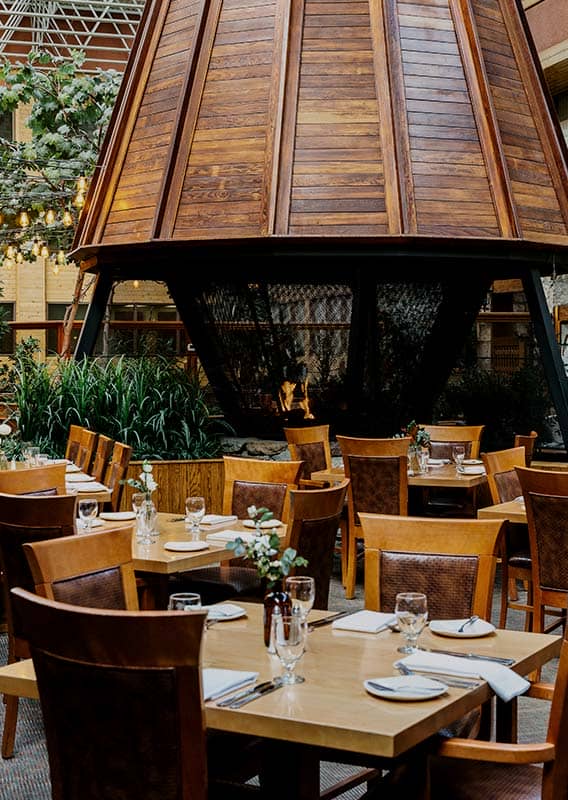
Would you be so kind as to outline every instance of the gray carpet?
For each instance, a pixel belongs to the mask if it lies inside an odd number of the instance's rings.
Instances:
[[[48,765],[40,710],[37,701],[21,700],[14,758],[0,761],[0,800],[51,800]],[[520,697],[519,706],[519,728],[521,741],[538,741],[544,739],[546,732],[548,704],[544,702]],[[355,599],[346,601],[336,569],[332,582],[329,606],[331,610],[356,609],[364,607],[363,597],[362,574],[358,576]],[[323,764],[321,779],[324,788],[350,774],[350,768],[334,764]],[[356,800],[363,794],[363,786],[342,794],[342,800]],[[543,672],[543,679],[554,681],[556,662],[551,662]],[[511,612],[509,626],[520,629],[523,625],[521,615]],[[6,635],[0,635],[0,663],[6,663]],[[500,584],[496,588],[492,622],[496,622]],[[3,704],[0,702],[0,724],[3,728]]]

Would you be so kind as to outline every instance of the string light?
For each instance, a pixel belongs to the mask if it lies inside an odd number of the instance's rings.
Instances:
[[[60,270],[60,267],[56,260],[54,261],[52,265],[52,271],[54,275],[58,275]]]
[[[50,252],[48,246],[45,244],[43,244],[40,249],[40,251],[39,255],[45,259],[49,258]]]
[[[24,228],[29,227],[30,223],[30,219],[28,214],[26,211],[22,211],[19,216],[19,223],[22,228]]]
[[[73,225],[73,218],[71,212],[68,210],[66,210],[63,215],[62,221],[64,226],[67,227]]]
[[[49,209],[46,213],[45,216],[45,220],[46,224],[51,225],[55,222],[56,218],[55,213],[53,209]]]
[[[138,279],[135,279],[133,282],[133,287],[134,289],[138,289],[140,284]]]
[[[80,176],[77,181],[77,188],[79,192],[85,192],[87,188],[87,182],[85,177],[84,176]]]
[[[65,253],[61,248],[57,253],[56,258],[57,264],[61,265],[62,267],[66,262],[66,258]]]
[[[33,242],[31,253],[36,257],[40,255],[41,246],[39,241],[38,240],[34,240],[34,244]]]

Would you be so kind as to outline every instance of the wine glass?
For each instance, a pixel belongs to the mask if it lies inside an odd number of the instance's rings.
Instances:
[[[82,523],[82,527],[89,533],[92,529],[92,521],[96,518],[98,511],[98,502],[94,499],[80,499],[78,502],[78,513]]]
[[[146,494],[142,492],[137,492],[132,494],[131,501],[133,510],[137,518],[141,512],[142,508],[146,499]]]
[[[427,602],[426,594],[414,592],[403,592],[396,595],[395,608],[395,612],[398,626],[405,638],[406,644],[398,648],[398,652],[405,653],[412,653],[415,651],[418,638],[426,623],[428,615]]]
[[[285,589],[291,600],[292,604],[292,608],[298,607],[303,621],[306,622],[309,613],[313,606],[315,599],[315,582],[313,577],[307,576],[294,576],[286,578]]]
[[[198,536],[200,523],[205,514],[205,499],[201,496],[191,496],[186,498],[185,504],[186,516],[186,522],[190,522],[190,531],[194,537]]]
[[[168,610],[189,611],[200,609],[202,603],[200,594],[196,593],[184,592],[186,593],[174,593],[169,596],[168,606]]]
[[[465,456],[465,445],[453,444],[451,450],[452,454],[452,458],[456,466],[457,471],[461,470],[463,461]]]
[[[294,670],[305,649],[307,626],[299,612],[291,615],[280,615],[276,616],[274,625],[275,629],[275,644],[276,652],[284,668],[284,673],[277,680],[286,685],[304,682],[305,678],[296,674]]]

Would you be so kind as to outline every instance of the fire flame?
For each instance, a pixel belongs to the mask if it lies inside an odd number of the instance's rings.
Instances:
[[[290,411],[296,408],[304,410],[304,419],[315,419],[314,415],[310,412],[310,401],[308,395],[308,378],[303,382],[299,383],[286,380],[282,383],[279,392],[279,397],[281,406],[284,411]],[[296,388],[299,386],[301,396],[295,398]]]

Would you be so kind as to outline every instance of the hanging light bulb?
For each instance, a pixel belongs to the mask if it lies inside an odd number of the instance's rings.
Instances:
[[[48,248],[46,244],[42,244],[40,251],[40,256],[44,258],[49,258],[50,253]]]
[[[56,260],[52,262],[52,271],[54,275],[58,275],[60,270],[60,267]]]
[[[87,182],[85,177],[84,176],[80,176],[77,181],[77,188],[79,192],[85,192],[87,187]]]
[[[85,199],[85,195],[83,191],[78,191],[75,197],[73,202],[76,207],[80,208],[84,205]]]
[[[40,256],[41,245],[39,241],[38,240],[34,240],[31,250],[32,254],[36,257]]]
[[[23,210],[20,214],[19,219],[19,223],[22,228],[25,228],[29,226],[30,222],[29,216],[27,212]]]
[[[15,264],[14,260],[9,258],[5,258],[2,263],[2,265],[5,269],[10,270],[15,266]]]
[[[16,254],[16,259],[15,257],[16,263],[20,264],[24,262],[24,257],[21,251],[18,251]]]
[[[50,225],[54,223],[56,218],[55,213],[53,209],[48,209],[45,215],[45,220],[46,224]]]
[[[13,245],[9,245],[6,250],[6,258],[12,260],[14,259],[16,254],[16,250],[14,246]]]
[[[133,282],[133,287],[134,289],[138,289],[140,284],[138,279],[135,279]]]
[[[63,215],[62,222],[63,220],[63,225],[66,227],[73,225],[73,218],[71,212],[68,210],[66,210]]]
[[[56,259],[57,263],[61,266],[65,265],[66,261],[66,259],[65,252],[61,249],[57,252]]]

